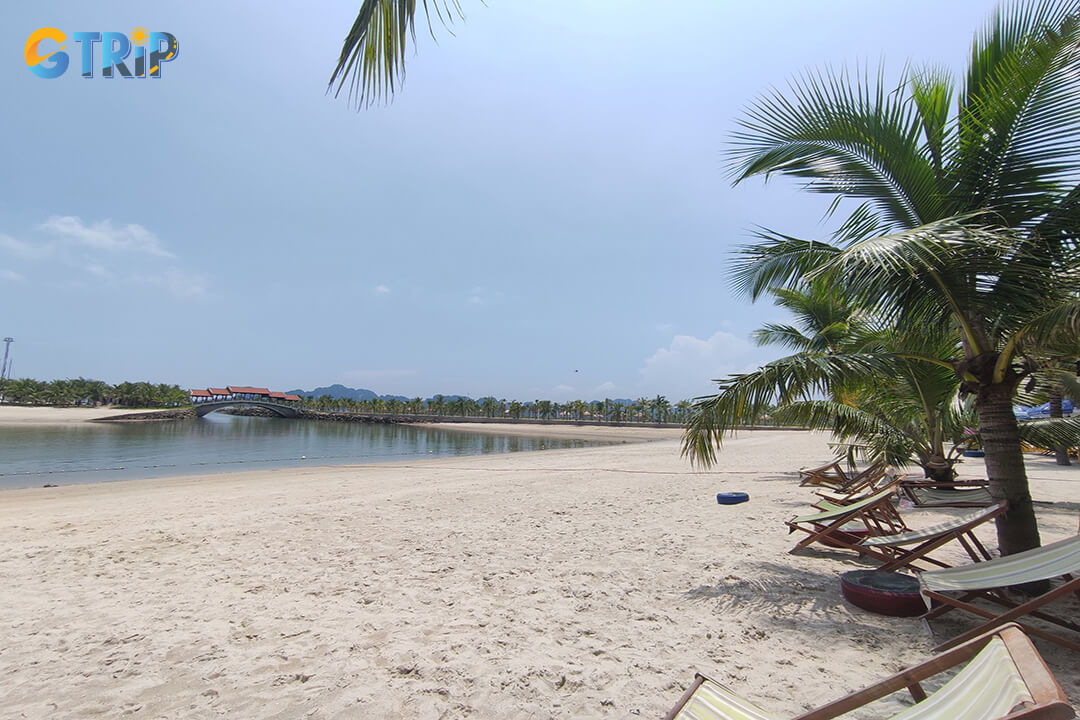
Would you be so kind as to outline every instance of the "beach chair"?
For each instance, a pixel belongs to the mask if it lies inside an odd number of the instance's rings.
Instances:
[[[858,545],[867,536],[890,535],[909,530],[891,503],[891,497],[896,491],[898,481],[894,481],[869,497],[846,506],[830,506],[821,512],[795,517],[788,521],[789,532],[802,531],[809,535],[797,543],[789,552],[794,553],[816,542],[836,547],[848,548],[864,554],[870,554]]]
[[[1070,593],[1076,593],[1080,599],[1080,534],[1040,547],[968,566],[926,571],[919,575],[921,589],[928,606],[935,600],[941,604],[922,616],[928,621],[954,609],[960,609],[986,619],[983,624],[940,645],[940,649],[952,647],[988,630],[1009,622],[1017,622],[1030,635],[1054,642],[1080,652],[1080,643],[1059,634],[1053,633],[1018,620],[1028,616],[1051,623],[1061,628],[1080,633],[1080,625],[1074,620],[1055,616],[1040,609],[1049,603]],[[1016,602],[1008,594],[1006,588],[1061,578],[1065,581],[1041,595]],[[996,612],[972,603],[979,598],[1005,608]]]
[[[823,510],[835,506],[849,505],[870,496],[891,483],[901,482],[906,476],[902,475],[897,476],[894,470],[890,468],[870,473],[862,473],[860,479],[843,488],[835,490],[828,490],[818,489],[816,493],[820,499],[812,505]]]
[[[926,564],[942,568],[951,566],[930,556],[928,554],[954,540],[959,542],[974,562],[987,561],[992,557],[973,532],[976,528],[994,519],[1006,511],[1007,503],[1001,502],[992,506],[973,511],[938,524],[897,534],[872,537],[862,541],[861,547],[874,551],[865,553],[885,563],[877,570],[881,572],[890,572],[905,568],[920,570],[926,569],[917,564]]]
[[[838,460],[826,465],[812,469],[800,470],[801,481],[799,486],[807,486],[812,485],[825,487],[840,491],[862,484],[868,479],[872,482],[876,482],[880,477],[884,469],[880,463],[876,463],[853,475],[846,474]]]
[[[917,507],[986,507],[996,502],[989,493],[987,480],[961,482],[943,483],[924,480],[904,479],[900,485],[900,491]]]
[[[832,462],[815,468],[799,470],[800,486],[819,485],[830,487],[841,487],[850,482],[850,478],[843,469],[839,461]]]
[[[916,703],[888,716],[889,720],[1067,720],[1076,716],[1062,689],[1031,642],[1016,625],[1007,625],[852,694],[797,716],[794,720],[830,720],[900,691],[908,690]],[[769,713],[742,699],[726,688],[699,673],[694,682],[664,720],[778,720],[779,716]],[[967,664],[935,692],[928,696],[921,683],[963,664]]]

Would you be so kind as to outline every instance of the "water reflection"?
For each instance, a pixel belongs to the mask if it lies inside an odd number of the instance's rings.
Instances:
[[[46,484],[67,484],[312,464],[346,464],[397,460],[412,457],[444,457],[586,446],[599,443],[561,438],[536,438],[457,432],[440,427],[327,422],[232,416],[215,413],[204,418],[172,422],[125,424],[79,424],[59,426],[7,426],[0,429],[0,488],[28,487]]]

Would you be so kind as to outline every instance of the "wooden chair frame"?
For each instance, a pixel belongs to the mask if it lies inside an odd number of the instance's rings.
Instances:
[[[1018,621],[1025,616],[1031,616],[1080,634],[1080,623],[1039,610],[1043,606],[1061,597],[1073,593],[1080,597],[1080,577],[1065,576],[1066,581],[1057,587],[1021,603],[1017,603],[1008,596],[1005,588],[996,588],[965,593],[959,597],[953,597],[944,593],[923,589],[923,595],[940,604],[922,616],[929,628],[929,621],[957,608],[986,619],[986,622],[935,647],[935,651],[949,649],[978,635],[1006,623],[1018,624],[1029,635],[1047,640],[1080,653],[1080,643],[1030,624]],[[996,613],[971,603],[977,599],[982,599],[1006,608],[1006,612]]]
[[[820,542],[826,539],[839,545],[863,554],[872,554],[860,545],[863,538],[842,529],[844,525],[856,521],[861,522],[871,535],[890,535],[909,530],[892,504],[891,500],[899,481],[894,481],[882,489],[875,495],[847,507],[837,507],[828,518],[829,522],[823,526],[815,521],[799,520],[802,518],[815,516],[797,516],[786,522],[791,533],[797,530],[807,533],[807,537],[798,542],[788,553],[794,553],[816,542]]]
[[[977,518],[927,539],[911,548],[898,545],[863,545],[865,554],[880,560],[883,564],[877,571],[890,572],[906,568],[924,570],[915,563],[927,564],[940,568],[951,567],[946,563],[928,556],[931,552],[955,540],[962,546],[974,563],[989,560],[993,557],[974,533],[974,529],[996,518],[1007,510],[1007,503],[1002,502],[990,508]]]
[[[921,683],[926,680],[973,658],[995,637],[1001,638],[1034,703],[1003,716],[1002,720],[1071,720],[1076,715],[1062,689],[1030,640],[1017,624],[1009,624],[974,638],[957,647],[863,689],[798,716],[792,720],[831,720],[906,688],[917,703],[928,697]],[[695,681],[664,720],[674,720],[699,687],[708,678],[698,673]]]

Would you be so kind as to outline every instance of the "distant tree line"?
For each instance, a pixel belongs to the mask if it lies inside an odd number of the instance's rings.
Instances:
[[[4,403],[43,406],[85,406],[114,405],[126,407],[175,407],[189,404],[188,392],[176,385],[156,384],[145,382],[124,382],[113,386],[102,381],[82,378],[47,381],[41,381],[27,378],[5,380],[0,388],[0,395]]]
[[[502,418],[605,422],[682,423],[687,419],[691,406],[690,401],[686,400],[673,404],[666,397],[640,398],[630,402],[608,399],[592,401],[574,400],[561,403],[545,400],[529,402],[501,399],[491,396],[475,399],[459,396],[449,397],[437,395],[426,400],[418,397],[410,400],[374,398],[366,401],[322,395],[304,398],[303,405],[308,408],[326,412],[341,412],[426,415],[448,417]]]

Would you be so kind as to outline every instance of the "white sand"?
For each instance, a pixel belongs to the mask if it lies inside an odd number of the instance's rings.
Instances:
[[[714,472],[693,472],[670,431],[654,431],[657,442],[493,456],[7,491],[0,493],[0,608],[0,716],[36,718],[136,717],[153,718],[570,718],[662,716],[700,669],[774,712],[795,714],[926,658],[934,643],[916,619],[876,616],[843,603],[837,576],[865,565],[843,551],[811,551],[793,557],[783,520],[807,509],[811,492],[797,486],[793,470],[829,457],[822,435],[769,431],[745,433],[727,445]],[[1031,472],[1038,510],[1045,543],[1077,531],[1079,468],[1057,468],[1038,458]],[[1080,697],[1080,657],[1042,641],[1038,646],[1075,704]],[[745,489],[753,499],[737,507],[717,505],[715,492]],[[914,527],[941,518],[944,512],[911,511],[904,515]],[[934,622],[939,638],[971,624],[959,618]]]
[[[21,425],[56,424],[67,424],[89,422],[98,419],[106,419],[127,414],[153,411],[128,408],[101,407],[89,408],[26,407],[22,406],[0,405],[0,426],[15,424]]]

